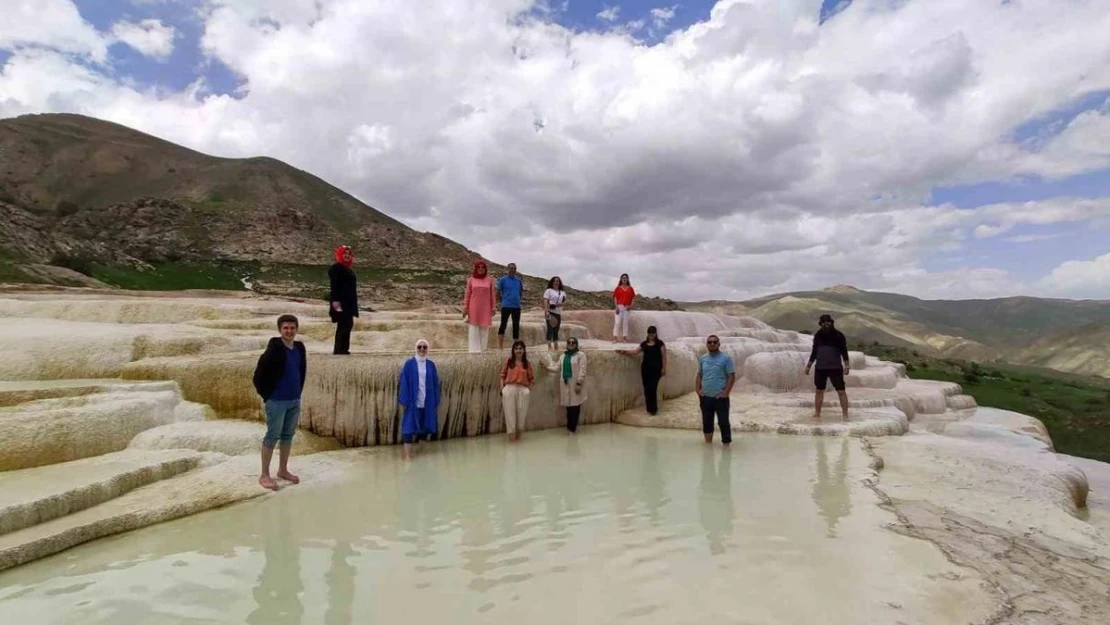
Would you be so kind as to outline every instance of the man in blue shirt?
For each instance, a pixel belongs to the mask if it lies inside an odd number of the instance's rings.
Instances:
[[[519,339],[519,328],[524,287],[521,276],[517,273],[515,264],[511,263],[507,266],[508,273],[500,278],[497,284],[497,290],[500,294],[501,308],[501,317],[498,335],[499,349],[503,349],[504,337],[508,319],[512,318],[512,337],[514,342]]]
[[[275,446],[279,447],[279,467],[276,477],[295,484],[299,483],[299,478],[288,470],[288,462],[293,438],[299,419],[301,399],[307,368],[306,350],[303,342],[294,340],[300,324],[294,315],[280,315],[277,324],[281,336],[271,338],[264,353],[260,356],[253,377],[253,384],[264,402],[267,430],[262,442],[261,454],[262,468],[259,484],[266,489],[277,490],[278,486],[270,475],[270,464]]]
[[[712,443],[714,428],[713,417],[716,416],[724,447],[729,446],[732,440],[729,416],[729,395],[735,382],[735,368],[732,358],[720,351],[720,338],[711,334],[706,341],[708,353],[700,357],[696,383],[703,423],[703,431],[706,443]]]

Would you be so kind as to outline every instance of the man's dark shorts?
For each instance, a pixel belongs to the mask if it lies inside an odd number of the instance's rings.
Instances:
[[[815,369],[815,386],[817,390],[825,391],[827,387],[827,382],[831,381],[834,389],[837,391],[845,391],[845,386],[844,373],[843,369]]]

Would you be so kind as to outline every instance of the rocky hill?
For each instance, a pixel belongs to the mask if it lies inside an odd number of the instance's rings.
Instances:
[[[338,241],[354,246],[365,299],[375,306],[450,305],[459,303],[462,285],[477,254],[443,236],[412,229],[312,175],[271,158],[228,159],[209,156],[120,125],[77,115],[47,114],[0,120],[0,282],[39,282],[61,284],[106,284],[131,288],[247,288],[275,294],[323,296],[326,270]],[[584,293],[571,289],[574,307],[607,307],[611,301],[606,293]],[[647,309],[676,309],[671,301],[646,297],[640,306]],[[543,280],[530,277],[526,291],[541,293]],[[498,274],[504,268],[494,264],[490,273]]]
[[[855,344],[878,344],[910,348],[926,355],[979,361],[1001,360],[1012,363],[1037,365],[1068,372],[1110,377],[1110,367],[1105,356],[1110,347],[1110,301],[1080,301],[1019,297],[984,300],[925,300],[898,294],[862,291],[849,286],[842,285],[823,290],[777,294],[741,302],[712,301],[680,304],[686,309],[749,315],[781,328],[813,332],[819,314],[827,312],[837,317],[837,324]]]

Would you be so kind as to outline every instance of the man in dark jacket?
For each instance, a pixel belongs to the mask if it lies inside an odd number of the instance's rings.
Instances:
[[[262,468],[259,484],[266,489],[277,490],[278,486],[269,473],[270,464],[275,446],[279,446],[279,467],[277,477],[295,484],[299,483],[299,478],[288,470],[288,463],[292,442],[299,418],[301,399],[307,368],[306,350],[303,343],[294,339],[300,326],[297,317],[287,314],[279,317],[277,323],[281,336],[271,338],[264,353],[259,358],[253,377],[253,384],[264,401],[267,430],[262,442],[261,454]]]
[[[830,380],[838,394],[844,420],[848,421],[848,400],[845,388],[845,376],[850,372],[849,355],[844,334],[835,329],[833,317],[825,313],[819,320],[820,328],[814,335],[811,353],[805,371],[807,376],[816,361],[815,380],[815,412],[814,419],[820,419],[825,389]]]
[[[359,316],[357,289],[357,279],[352,269],[353,261],[353,252],[349,245],[339,245],[335,251],[336,262],[328,270],[330,284],[329,303],[330,301],[329,314],[332,322],[336,324],[336,332],[334,341],[333,354],[340,355],[350,355],[350,335],[354,325],[354,318]]]

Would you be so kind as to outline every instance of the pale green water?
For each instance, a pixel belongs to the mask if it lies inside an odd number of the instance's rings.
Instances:
[[[356,480],[340,485],[291,487],[274,496],[89,544],[0,575],[0,623],[34,624],[295,623],[726,623],[954,623],[972,619],[981,596],[977,582],[946,562],[933,546],[882,529],[895,518],[877,508],[875,495],[860,486],[868,459],[857,440],[739,435],[731,450],[701,444],[699,433],[602,426],[585,428],[573,439],[557,431],[528,434],[521,445],[507,446],[500,437],[443,442],[405,468],[391,449],[367,455]]]

